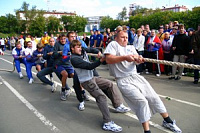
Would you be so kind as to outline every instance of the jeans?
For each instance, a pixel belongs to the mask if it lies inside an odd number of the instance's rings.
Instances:
[[[53,67],[48,67],[43,69],[39,72],[38,72],[36,76],[44,83],[45,83],[52,86],[53,84],[53,82],[52,82],[44,76],[46,76],[46,75],[54,73],[53,72]]]

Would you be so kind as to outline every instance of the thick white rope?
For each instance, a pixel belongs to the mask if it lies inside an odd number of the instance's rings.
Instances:
[[[176,66],[181,67],[192,69],[196,69],[200,70],[200,65],[197,65],[185,63],[175,62],[163,60],[152,59],[148,58],[143,58],[145,63],[146,62],[147,62],[160,64],[172,66]],[[87,53],[88,55],[97,57],[97,54]]]

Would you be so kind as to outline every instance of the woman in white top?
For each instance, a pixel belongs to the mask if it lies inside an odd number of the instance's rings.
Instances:
[[[134,40],[134,43],[133,44],[136,49],[136,50],[138,53],[138,54],[143,56],[144,54],[144,46],[145,38],[142,34],[142,29],[140,28],[138,29],[137,30],[137,34]],[[143,71],[143,64],[139,64],[137,67],[137,72],[140,73]]]

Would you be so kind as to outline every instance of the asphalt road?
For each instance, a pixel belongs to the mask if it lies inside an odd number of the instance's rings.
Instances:
[[[16,69],[13,73],[2,71],[0,71],[0,79],[3,83],[0,87],[0,133],[77,133],[95,133],[110,132],[102,130],[102,116],[93,98],[89,101],[86,101],[84,112],[77,109],[78,105],[78,99],[77,101],[74,91],[67,99],[67,101],[60,101],[60,82],[54,74],[55,80],[58,84],[57,91],[52,94],[50,86],[44,84],[39,81],[35,75],[36,73],[34,66],[32,69],[35,82],[31,85],[28,84],[28,80],[23,64],[22,67],[22,71],[24,78],[20,80]],[[196,85],[192,84],[193,78],[191,77],[182,77],[181,81],[169,80],[167,76],[163,75],[156,77],[153,75],[146,75],[142,75],[147,79],[159,95],[164,103],[169,113],[171,118],[176,120],[178,126],[182,129],[183,133],[199,133],[200,119],[200,84]],[[114,112],[109,101],[109,105],[111,113],[111,117],[113,121],[123,127],[122,133],[144,133],[141,125],[133,112],[122,114]],[[162,127],[162,119],[159,114],[155,114],[151,119],[151,126],[150,126],[152,133],[170,133],[172,132]],[[8,69],[12,70],[12,56],[8,55],[0,56],[0,69]],[[106,65],[101,65],[97,70],[101,76],[115,82],[113,77],[110,76]],[[68,83],[71,88],[72,85],[72,79],[68,79]],[[171,100],[165,98],[170,96]],[[9,51],[5,52],[9,54]]]

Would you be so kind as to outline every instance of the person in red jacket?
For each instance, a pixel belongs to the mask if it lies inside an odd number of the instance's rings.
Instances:
[[[148,58],[159,59],[163,59],[163,56],[161,56],[163,54],[161,46],[161,42],[159,38],[159,37],[156,36],[154,28],[152,31],[151,29],[151,34],[148,38],[146,45],[147,55]],[[153,71],[153,67],[152,63],[147,63],[147,69],[146,73],[147,75],[150,71],[152,73]],[[159,64],[158,63],[155,67],[156,71],[156,76],[160,76],[161,74],[161,69]],[[164,69],[163,67],[162,69]],[[160,57],[159,55],[160,54]]]

